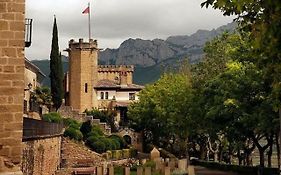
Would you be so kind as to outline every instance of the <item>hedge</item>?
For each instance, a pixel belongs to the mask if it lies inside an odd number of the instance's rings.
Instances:
[[[213,169],[225,171],[230,171],[243,175],[279,175],[279,171],[278,168],[269,168],[263,167],[263,168],[258,166],[254,167],[250,166],[243,166],[235,165],[223,164],[216,162],[210,162],[199,160],[192,160],[191,163],[193,165],[197,165],[205,167],[211,169]]]

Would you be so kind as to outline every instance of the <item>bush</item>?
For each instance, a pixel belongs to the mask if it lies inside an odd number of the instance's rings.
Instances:
[[[113,150],[113,146],[111,140],[107,138],[103,137],[101,137],[100,140],[102,142],[105,144],[105,149],[108,150]]]
[[[188,173],[184,170],[176,169],[170,174],[175,175],[187,175]]]
[[[81,124],[77,121],[71,118],[63,118],[63,122],[66,127],[71,127],[79,130]]]
[[[111,139],[112,144],[113,144],[115,149],[112,150],[117,150],[121,148],[120,146],[120,142],[119,141],[115,139]]]
[[[101,128],[97,125],[93,125],[92,128],[91,133],[92,131],[97,133],[99,135],[103,136],[104,134]]]
[[[92,130],[92,125],[90,120],[87,121],[82,123],[81,127],[80,128],[81,133],[82,132],[84,140],[87,138],[89,132],[90,133]]]
[[[68,137],[75,140],[80,141],[82,140],[83,136],[81,132],[80,131],[80,130],[70,127],[66,129],[64,133],[64,136],[67,137]]]
[[[51,113],[44,114],[42,118],[44,121],[55,123],[59,123],[62,122],[62,118],[60,114],[56,112],[49,112]]]
[[[110,151],[106,151],[107,155],[107,160],[111,159],[112,157],[112,152]]]
[[[91,144],[91,148],[95,151],[99,153],[101,153],[105,152],[105,144],[103,142],[99,141],[98,141],[96,142],[95,142]]]
[[[117,135],[112,135],[108,137],[112,139],[113,139],[119,142],[120,147],[117,149],[121,149],[125,148],[126,144],[123,138]]]
[[[122,158],[122,150],[112,150],[112,157],[113,159],[117,159],[117,160]]]
[[[91,136],[87,138],[86,142],[89,146],[90,145],[95,142],[100,140],[98,136]]]

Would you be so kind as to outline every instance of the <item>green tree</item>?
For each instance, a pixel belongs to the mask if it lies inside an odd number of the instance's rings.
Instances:
[[[192,99],[192,91],[190,79],[190,76],[182,73],[167,73],[162,76],[155,84],[149,85],[139,94],[139,102],[133,104],[129,106],[128,115],[131,120],[131,126],[138,131],[143,131],[145,139],[145,144],[152,143],[160,147],[166,148],[176,144],[180,142],[185,144],[178,144],[184,146],[179,148],[182,155],[187,155],[187,145],[188,141],[189,129],[188,125],[190,120],[189,117],[189,105]]]
[[[58,32],[57,27],[56,18],[54,18],[53,31],[52,44],[50,58],[50,74],[49,76],[51,80],[51,91],[53,104],[56,110],[60,107],[62,103],[63,93],[63,74],[61,56],[59,51],[58,38]]]
[[[51,92],[49,88],[50,87],[46,87],[42,86],[44,87],[36,87],[35,91],[33,92],[35,93],[31,93],[31,101],[32,101],[40,105],[47,106],[49,109],[53,103],[52,102]]]

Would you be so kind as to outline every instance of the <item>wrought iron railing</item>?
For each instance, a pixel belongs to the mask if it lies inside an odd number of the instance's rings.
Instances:
[[[55,136],[60,135],[62,135],[63,131],[63,123],[53,123],[47,122],[30,118],[23,117],[23,141],[33,140],[43,138]]]
[[[32,25],[33,19],[26,18],[25,21],[25,47],[29,47],[31,46],[32,30]]]

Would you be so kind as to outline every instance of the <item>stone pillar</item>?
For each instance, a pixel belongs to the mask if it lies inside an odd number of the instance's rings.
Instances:
[[[24,50],[25,44],[24,40],[25,20],[25,0],[5,0],[0,2],[0,81],[0,134],[0,174],[21,174],[20,168],[22,153],[22,137],[23,115],[24,81]]]
[[[145,175],[151,175],[151,167],[145,167]]]
[[[97,172],[96,170],[97,174],[98,175],[104,175],[103,167],[97,167]]]
[[[142,175],[143,173],[143,167],[137,167],[137,175]]]
[[[188,167],[188,175],[195,175],[195,173],[194,166],[190,165]]]
[[[113,166],[109,166],[108,169],[108,175],[114,175],[114,167]]]
[[[186,171],[187,167],[187,159],[181,159],[179,160],[178,161],[178,168],[181,170]]]
[[[130,168],[129,167],[125,167],[125,173],[123,174],[127,175],[130,175]]]
[[[170,167],[165,167],[164,170],[164,175],[170,175],[171,173]]]

